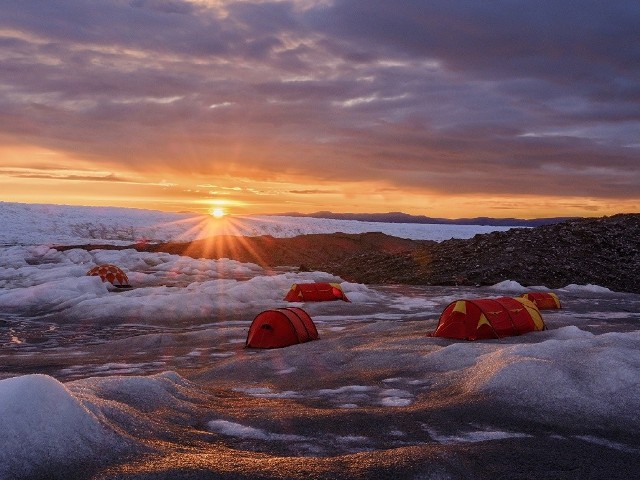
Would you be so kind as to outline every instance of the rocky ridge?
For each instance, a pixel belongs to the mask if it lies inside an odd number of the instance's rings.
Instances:
[[[506,231],[477,235],[467,240],[454,239],[434,244],[422,244],[413,251],[397,255],[391,255],[380,252],[369,252],[324,267],[344,278],[366,283],[395,283],[437,285],[490,285],[506,280],[514,280],[526,286],[544,286],[557,288],[571,284],[595,284],[619,291],[640,293],[640,214],[622,214],[609,217],[575,220],[528,229],[516,228]]]

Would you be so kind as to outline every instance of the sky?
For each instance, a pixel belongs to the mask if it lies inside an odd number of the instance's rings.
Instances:
[[[202,213],[218,207],[233,215],[331,210],[337,212],[395,212],[454,218],[480,216],[504,217],[597,216],[640,210],[640,6],[636,1],[498,0],[490,2],[443,0],[316,0],[261,1],[207,0],[3,0],[0,24],[0,201],[115,206]]]

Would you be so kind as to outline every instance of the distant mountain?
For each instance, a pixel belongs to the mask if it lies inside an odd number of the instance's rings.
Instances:
[[[482,217],[451,219],[435,217],[430,217],[422,215],[412,215],[401,212],[375,213],[336,213],[329,211],[320,211],[314,213],[306,214],[295,212],[282,213],[273,215],[296,217],[305,217],[344,220],[351,220],[371,222],[392,223],[433,224],[470,225],[503,226],[520,226],[533,227],[559,223],[565,221],[578,219],[575,217],[556,217],[531,219],[501,218]]]

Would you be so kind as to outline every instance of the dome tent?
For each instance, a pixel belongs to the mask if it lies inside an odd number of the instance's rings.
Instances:
[[[318,332],[314,323],[308,314],[302,309],[295,307],[289,307],[263,311],[255,317],[249,329],[246,342],[246,347],[251,348],[280,348],[300,343],[304,343],[310,341],[318,339]]]
[[[283,300],[293,302],[320,301],[326,301],[341,300],[349,302],[349,300],[338,283],[299,283],[293,285]]]
[[[522,298],[501,297],[492,299],[457,300],[448,305],[441,314],[436,330],[430,336],[470,340],[502,338],[508,336],[514,336],[533,331],[539,331],[545,329],[544,322],[537,307],[529,300]]]
[[[521,297],[531,301],[540,309],[561,309],[561,303],[559,297],[555,293],[551,292],[531,292],[520,295]]]
[[[111,264],[103,264],[94,267],[87,272],[86,276],[99,276],[103,282],[107,281],[116,287],[121,288],[130,288],[128,277],[119,267]]]

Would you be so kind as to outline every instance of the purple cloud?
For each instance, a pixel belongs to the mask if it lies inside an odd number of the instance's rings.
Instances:
[[[72,153],[78,157],[144,171],[151,168],[201,174],[236,173],[246,170],[310,176],[325,182],[383,180],[397,187],[444,192],[506,194],[513,193],[640,198],[640,21],[640,8],[635,2],[567,1],[438,1],[336,0],[332,2],[226,2],[219,6],[176,0],[89,1],[71,0],[4,1],[0,21],[0,89],[0,138]]]

